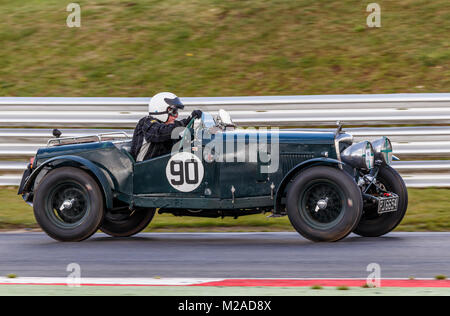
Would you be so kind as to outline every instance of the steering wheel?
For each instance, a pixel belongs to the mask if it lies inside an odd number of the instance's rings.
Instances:
[[[195,118],[192,118],[188,124],[187,124],[185,129],[183,133],[183,134],[178,151],[180,150],[183,145],[188,134],[191,134],[189,133],[188,133],[193,124],[194,124]]]

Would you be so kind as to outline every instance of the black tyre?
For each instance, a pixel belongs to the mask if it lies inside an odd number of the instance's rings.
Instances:
[[[106,213],[104,220],[100,228],[100,230],[109,235],[115,237],[129,237],[134,235],[140,232],[147,227],[153,218],[155,214],[156,209],[152,208],[139,208],[133,211],[134,212],[129,212],[127,208],[124,208],[122,212],[116,212]]]
[[[348,174],[341,170],[333,167],[320,166],[307,169],[299,174],[293,181],[287,193],[287,211],[290,221],[293,226],[301,235],[310,240],[318,242],[330,242],[337,241],[344,238],[353,231],[361,218],[363,205],[361,193],[356,183]]]
[[[38,186],[33,200],[35,218],[42,229],[51,237],[60,241],[81,241],[88,238],[96,232],[103,219],[104,213],[104,208],[103,195],[96,181],[87,173],[79,168],[67,167],[62,167],[52,171],[46,176]]]
[[[382,166],[377,177],[377,181],[388,191],[399,195],[399,199],[398,210],[395,212],[387,213],[380,215],[378,213],[376,207],[365,206],[361,220],[354,232],[360,236],[369,237],[378,237],[387,234],[396,228],[400,223],[406,214],[408,203],[408,194],[406,186],[402,178],[395,169],[389,166]]]

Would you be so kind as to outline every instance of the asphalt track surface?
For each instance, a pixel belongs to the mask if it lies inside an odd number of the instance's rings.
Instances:
[[[112,238],[102,234],[96,234],[88,240],[80,243],[62,243],[54,241],[43,233],[0,233],[0,275],[4,276],[11,273],[24,277],[67,277],[69,273],[66,269],[69,263],[79,263],[82,277],[148,278],[153,277],[240,278],[366,278],[369,274],[366,269],[369,264],[376,263],[381,266],[381,278],[432,278],[437,275],[450,275],[450,233],[392,233],[380,238],[363,238],[353,235],[338,243],[313,243],[301,238],[297,233],[144,233],[131,238]]]

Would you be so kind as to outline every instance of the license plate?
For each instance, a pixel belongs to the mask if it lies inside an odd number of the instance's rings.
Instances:
[[[391,193],[391,196],[387,197],[378,197],[378,213],[381,214],[390,212],[394,212],[398,210],[398,208],[399,196],[395,194]]]

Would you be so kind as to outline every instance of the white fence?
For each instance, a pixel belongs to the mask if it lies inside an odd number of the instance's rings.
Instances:
[[[358,139],[372,139],[381,135],[389,136],[393,142],[395,154],[406,160],[394,165],[403,175],[408,185],[416,187],[441,186],[450,186],[450,130],[450,93],[438,94],[350,95],[257,97],[181,98],[186,107],[180,117],[187,116],[194,108],[215,113],[221,108],[228,110],[236,124],[247,126],[272,126],[314,128],[318,127],[329,128],[339,119],[344,124],[345,130],[351,133]],[[37,149],[45,144],[51,136],[51,128],[60,128],[65,136],[80,136],[120,130],[132,134],[132,129],[140,118],[146,114],[149,98],[0,98],[0,185],[17,185],[20,179],[20,172],[26,165],[25,160],[34,155]]]

